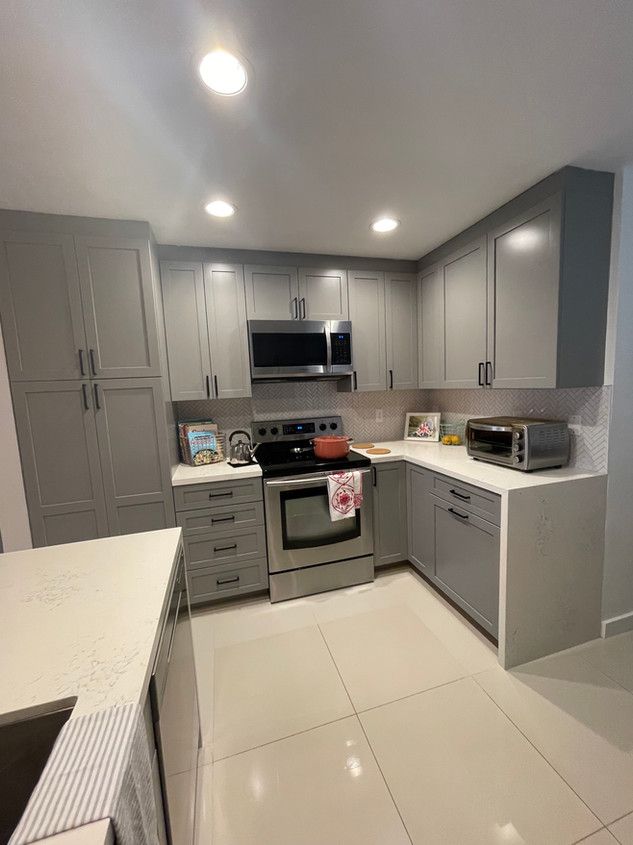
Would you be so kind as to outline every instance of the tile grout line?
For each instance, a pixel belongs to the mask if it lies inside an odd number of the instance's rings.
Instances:
[[[369,749],[378,769],[394,807],[399,817],[406,835],[411,843],[413,845],[413,840],[409,832],[399,808],[379,762],[375,752],[356,709],[339,668],[332,653],[319,623],[316,623],[326,648],[328,652],[354,711],[354,715],[366,740]]]
[[[473,675],[472,680],[478,687],[489,699],[514,728],[519,732],[528,743],[567,786],[596,819],[601,826],[597,829],[590,832],[584,837],[585,839],[606,827],[608,823],[605,823],[589,805],[578,793],[545,755],[530,739],[477,680]],[[576,842],[582,842],[582,839]]]

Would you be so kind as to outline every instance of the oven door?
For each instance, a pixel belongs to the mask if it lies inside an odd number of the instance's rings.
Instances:
[[[373,528],[371,468],[360,470],[363,481],[363,503],[354,516],[334,522],[330,518],[328,502],[327,473],[315,475],[270,480],[265,482],[266,519],[269,567],[270,573],[286,571],[373,554]]]
[[[502,465],[509,466],[513,464],[513,457],[516,451],[515,444],[514,431],[511,426],[480,425],[475,423],[469,423],[468,429],[467,452],[472,457]]]
[[[248,322],[251,380],[326,376],[331,374],[331,342],[328,322],[322,321],[270,321],[257,320]]]

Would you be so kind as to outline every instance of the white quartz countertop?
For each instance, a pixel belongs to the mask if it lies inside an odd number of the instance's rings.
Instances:
[[[222,482],[251,477],[258,477],[262,475],[261,467],[256,463],[234,468],[225,461],[218,463],[195,467],[180,463],[172,472],[172,486],[177,486],[222,481]]]
[[[385,455],[366,455],[375,463],[402,460],[439,472],[499,494],[504,494],[510,491],[591,477],[605,474],[580,470],[568,467],[557,469],[542,470],[528,473],[475,460],[467,455],[466,446],[446,446],[440,443],[420,443],[402,440],[377,443],[373,443],[375,447],[391,449],[390,453]],[[366,450],[356,449],[361,454],[367,454]]]
[[[13,712],[75,697],[77,701],[71,718],[115,705],[132,702],[141,704],[147,688],[160,632],[160,622],[168,600],[168,591],[178,558],[181,528],[163,530],[10,553],[0,554],[0,679],[0,717]]]

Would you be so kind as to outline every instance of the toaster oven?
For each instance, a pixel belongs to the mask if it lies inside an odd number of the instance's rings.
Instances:
[[[563,421],[513,417],[488,417],[468,420],[466,428],[467,452],[473,458],[524,471],[529,471],[562,466],[568,463],[570,448],[570,435],[567,423]]]

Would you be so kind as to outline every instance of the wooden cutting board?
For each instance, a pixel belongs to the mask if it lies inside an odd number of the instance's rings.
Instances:
[[[390,454],[391,450],[387,448],[377,447],[379,448],[371,448],[367,450],[367,453],[373,455],[383,455]]]
[[[374,444],[370,442],[360,442],[358,443],[353,443],[351,444],[352,448],[357,449],[369,449],[374,447]]]

